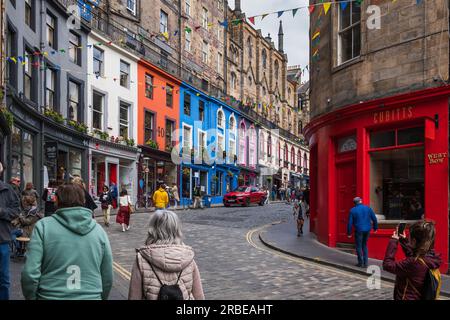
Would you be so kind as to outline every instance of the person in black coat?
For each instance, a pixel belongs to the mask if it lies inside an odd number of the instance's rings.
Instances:
[[[110,192],[108,186],[105,185],[103,188],[103,192],[100,196],[99,199],[101,203],[101,207],[103,212],[105,226],[109,227],[110,213],[112,206],[112,197]]]
[[[85,184],[83,181],[80,177],[75,177],[72,182],[75,184],[79,185],[84,191],[85,195],[85,203],[84,207],[91,210],[93,218],[94,218],[94,212],[98,207],[92,197],[86,189]]]
[[[56,181],[53,180],[49,182],[48,187],[44,189],[43,194],[41,198],[44,203],[44,213],[45,217],[51,216],[56,210],[55,203],[56,197],[56,193],[57,185]]]

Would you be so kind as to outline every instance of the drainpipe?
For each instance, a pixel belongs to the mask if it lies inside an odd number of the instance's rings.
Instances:
[[[181,0],[178,0],[178,7],[179,11],[178,16],[178,28],[179,32],[178,33],[178,75],[181,79],[182,73],[181,75],[182,63],[182,35],[181,37],[183,31],[182,30],[182,17],[181,19],[182,13],[182,9]]]
[[[40,151],[40,180],[38,186],[37,186],[39,194],[42,194],[43,190],[44,176],[45,150],[44,151],[45,142],[45,121],[41,121],[41,131],[38,137],[38,144],[41,146]],[[44,41],[43,36],[45,32],[46,19],[45,4],[46,1],[42,0],[40,2],[40,15],[41,17],[39,41],[40,41],[40,49],[41,51],[45,49],[45,45]],[[44,81],[39,81],[40,94],[38,94],[38,107],[42,113],[41,107],[44,106],[43,101],[44,94],[45,90],[44,85]],[[42,75],[42,71],[41,72],[40,79],[46,79]],[[60,79],[62,77],[57,77]]]
[[[228,36],[228,28],[224,28],[224,48],[223,57],[224,61],[223,63],[224,85],[223,90],[224,94],[228,94],[228,88],[227,90],[228,84],[228,73],[227,62],[228,52],[227,54],[228,46],[228,40],[227,42]],[[225,21],[227,21],[228,17],[228,2],[229,1],[225,0],[224,17]]]

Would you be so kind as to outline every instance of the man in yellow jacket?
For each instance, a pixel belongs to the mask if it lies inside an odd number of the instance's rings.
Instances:
[[[155,191],[153,196],[153,200],[156,210],[161,209],[166,209],[169,202],[169,198],[167,192],[166,192],[164,183],[162,183],[159,185],[159,189]]]

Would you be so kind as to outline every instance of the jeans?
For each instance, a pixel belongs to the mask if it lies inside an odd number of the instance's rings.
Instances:
[[[370,231],[365,232],[361,232],[355,231],[355,242],[358,259],[358,264],[360,265],[367,266],[368,264],[368,251],[367,244],[370,232]]]
[[[20,243],[15,239],[23,235],[23,231],[20,229],[14,229],[11,233],[11,237],[13,245],[12,247],[13,251],[12,254],[14,255],[20,247]]]
[[[9,262],[10,264],[10,247],[9,243],[1,243],[0,246],[0,300],[9,300],[10,277]]]

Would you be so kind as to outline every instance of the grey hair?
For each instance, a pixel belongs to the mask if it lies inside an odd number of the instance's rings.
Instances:
[[[174,212],[167,210],[157,210],[151,217],[149,223],[148,236],[146,241],[146,245],[156,244],[159,245],[169,245],[174,244],[179,245],[183,244],[182,239],[181,222],[178,216]]]
[[[4,169],[2,164],[0,161],[0,174],[2,174]]]

